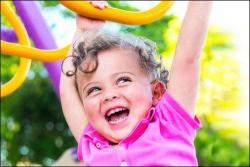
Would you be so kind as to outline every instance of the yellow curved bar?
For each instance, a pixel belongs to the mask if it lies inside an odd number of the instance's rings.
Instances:
[[[20,87],[23,82],[24,82],[26,75],[27,74],[31,64],[31,59],[21,58],[19,67],[16,73],[11,80],[1,86],[1,97],[5,96],[13,92],[19,87]],[[1,11],[3,15],[7,18],[12,25],[16,32],[19,42],[23,45],[30,45],[30,42],[29,42],[27,33],[24,27],[20,21],[16,16],[14,12],[6,2],[2,1],[1,2]],[[1,48],[1,55],[3,50]]]
[[[102,10],[99,9],[92,6],[89,2],[75,1],[68,1],[60,0],[60,3],[64,5],[64,6],[77,13],[84,16],[96,19],[107,20],[120,23],[132,25],[138,25],[147,24],[152,22],[158,19],[167,12],[174,2],[175,1],[163,1],[151,9],[143,12],[133,12],[109,7]]]
[[[30,58],[31,59],[45,62],[56,61],[62,59],[65,57],[69,49],[69,45],[59,49],[51,50],[38,49],[33,47],[21,45],[22,44],[18,44],[2,41],[1,39],[1,51],[2,49],[4,54],[13,55],[20,57]]]
[[[81,14],[86,15],[84,16],[100,19],[109,20],[122,23],[129,24],[145,24],[153,21],[157,19],[165,13],[172,5],[174,1],[163,1],[153,8],[147,11],[143,12],[131,12],[123,10],[111,8],[107,8],[103,10],[100,10],[92,6],[89,2],[71,1],[59,1],[64,5],[74,11]],[[69,45],[63,48],[54,50],[47,50],[39,49],[24,45],[6,42],[1,40],[1,49],[2,53],[9,55],[13,55],[21,57],[29,58],[40,61],[54,61],[59,60],[65,57],[69,48]],[[134,19],[127,19],[132,18]]]

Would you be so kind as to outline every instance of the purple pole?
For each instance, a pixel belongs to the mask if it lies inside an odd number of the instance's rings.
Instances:
[[[7,41],[10,42],[17,42],[17,38],[15,33],[14,30],[2,25],[1,26],[1,40]]]
[[[49,30],[49,29],[44,20],[35,1],[13,1],[14,4],[18,13],[22,20],[29,35],[33,41],[36,47],[40,49],[56,49],[57,47],[52,35]],[[58,62],[50,62],[44,63],[45,67],[46,67],[53,85],[55,91],[58,97],[59,95],[59,86],[61,67],[61,61],[56,61]]]

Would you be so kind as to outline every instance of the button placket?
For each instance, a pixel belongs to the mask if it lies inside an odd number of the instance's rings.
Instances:
[[[122,161],[120,165],[121,166],[128,166],[128,164],[124,161]]]
[[[99,149],[102,149],[107,147],[107,146],[106,142],[101,140],[96,137],[94,137],[92,143],[93,141],[94,146]]]
[[[101,147],[101,143],[100,142],[96,142],[95,145],[99,150]]]
[[[108,148],[108,152],[112,152],[114,150],[112,148]]]
[[[121,144],[119,145],[118,145],[116,149],[119,157],[120,162],[120,166],[128,166],[128,163],[126,162],[127,158],[126,149],[125,145]]]

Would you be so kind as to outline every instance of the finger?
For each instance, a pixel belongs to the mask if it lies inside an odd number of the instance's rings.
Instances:
[[[104,8],[108,7],[108,3],[105,1],[90,1],[91,4],[95,7],[101,9],[106,9]]]

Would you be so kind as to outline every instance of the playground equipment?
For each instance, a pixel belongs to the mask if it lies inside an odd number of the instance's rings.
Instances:
[[[18,89],[24,81],[29,69],[31,63],[31,59],[36,60],[43,61],[47,69],[57,95],[59,95],[58,84],[59,86],[61,61],[66,56],[69,46],[58,49],[49,30],[44,21],[35,3],[31,1],[15,1],[13,2],[24,24],[24,26],[5,1],[1,1],[1,12],[10,22],[17,34],[19,44],[1,40],[1,54],[12,55],[21,57],[19,68],[13,78],[9,81],[1,86],[1,97],[8,95]],[[158,19],[173,5],[173,1],[163,1],[153,8],[143,12],[130,12],[109,7],[103,10],[100,10],[94,7],[88,2],[74,1],[60,1],[64,6],[79,14],[92,18],[112,21],[125,24],[136,25],[146,24],[154,21]],[[27,33],[31,37],[34,43],[37,48],[31,47]],[[33,23],[35,19],[37,23]],[[1,33],[2,35],[2,28]]]
[[[21,58],[20,65],[16,73],[12,79],[1,87],[1,97],[3,94],[3,96],[9,93],[10,91],[8,90],[14,90],[18,88],[22,83],[24,80],[27,73],[29,69],[31,64],[31,59]],[[25,29],[20,20],[19,20],[11,9],[12,8],[8,7],[6,3],[1,4],[1,10],[3,13],[7,18],[13,27],[16,31],[19,42],[23,45],[30,46],[30,42],[28,38],[28,35]]]

